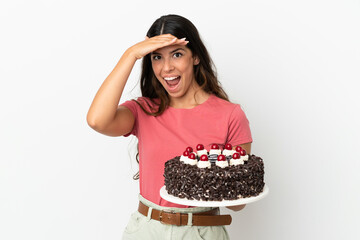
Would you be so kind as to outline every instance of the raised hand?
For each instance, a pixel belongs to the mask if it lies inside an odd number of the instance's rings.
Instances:
[[[156,50],[157,49],[172,45],[186,45],[188,42],[185,38],[181,39],[179,39],[174,36],[170,34],[162,34],[164,35],[160,35],[150,38],[146,37],[145,40],[138,43],[134,45],[128,49],[131,53],[136,59],[140,59],[150,53]]]

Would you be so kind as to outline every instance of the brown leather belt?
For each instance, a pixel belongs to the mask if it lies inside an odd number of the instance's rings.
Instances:
[[[219,208],[215,208],[215,209],[205,212],[193,213],[192,220],[192,225],[197,226],[213,226],[230,225],[232,220],[231,215],[219,215]],[[165,224],[175,225],[180,226],[188,225],[188,213],[175,213],[166,211],[162,211],[154,209],[152,209],[151,218]],[[149,207],[139,201],[139,206],[138,211],[145,216],[149,215],[148,214]]]

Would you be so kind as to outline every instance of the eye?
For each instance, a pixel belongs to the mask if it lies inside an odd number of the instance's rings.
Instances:
[[[152,58],[153,60],[157,60],[161,59],[161,56],[157,55],[153,55]]]
[[[173,56],[176,58],[178,58],[182,56],[183,54],[179,52],[176,52],[176,54],[175,52]]]

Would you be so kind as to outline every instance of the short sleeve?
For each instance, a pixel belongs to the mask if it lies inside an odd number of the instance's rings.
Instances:
[[[252,138],[250,129],[249,122],[244,112],[241,108],[239,104],[236,104],[236,105],[231,114],[229,119],[228,130],[228,135],[227,142],[232,144],[233,145],[238,145],[251,142],[253,141]]]
[[[121,104],[120,105],[120,106],[124,106],[128,108],[133,114],[135,118],[134,126],[133,127],[132,131],[129,133],[124,135],[124,137],[129,137],[127,136],[133,135],[137,136],[138,122],[138,106],[136,102],[132,100],[129,100]]]

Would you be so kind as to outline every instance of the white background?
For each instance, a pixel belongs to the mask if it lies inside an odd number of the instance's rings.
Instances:
[[[172,13],[183,15],[196,25],[217,67],[219,78],[232,101],[242,105],[250,121],[254,140],[252,152],[264,158],[266,170],[266,182],[270,188],[270,193],[265,199],[249,205],[242,211],[235,213],[223,208],[224,213],[232,213],[233,223],[228,229],[232,239],[359,239],[360,189],[359,127],[360,33],[360,2],[355,0],[249,1],[139,1],[41,0],[26,1],[14,0],[0,3],[0,80],[1,137],[0,150],[0,240],[113,240],[120,239],[130,215],[137,207],[138,182],[131,180],[138,168],[133,158],[135,146],[131,139],[122,137],[114,138],[101,135],[87,126],[86,115],[96,91],[127,48],[143,39],[152,22],[162,15]],[[130,77],[121,102],[139,95],[139,61]]]

